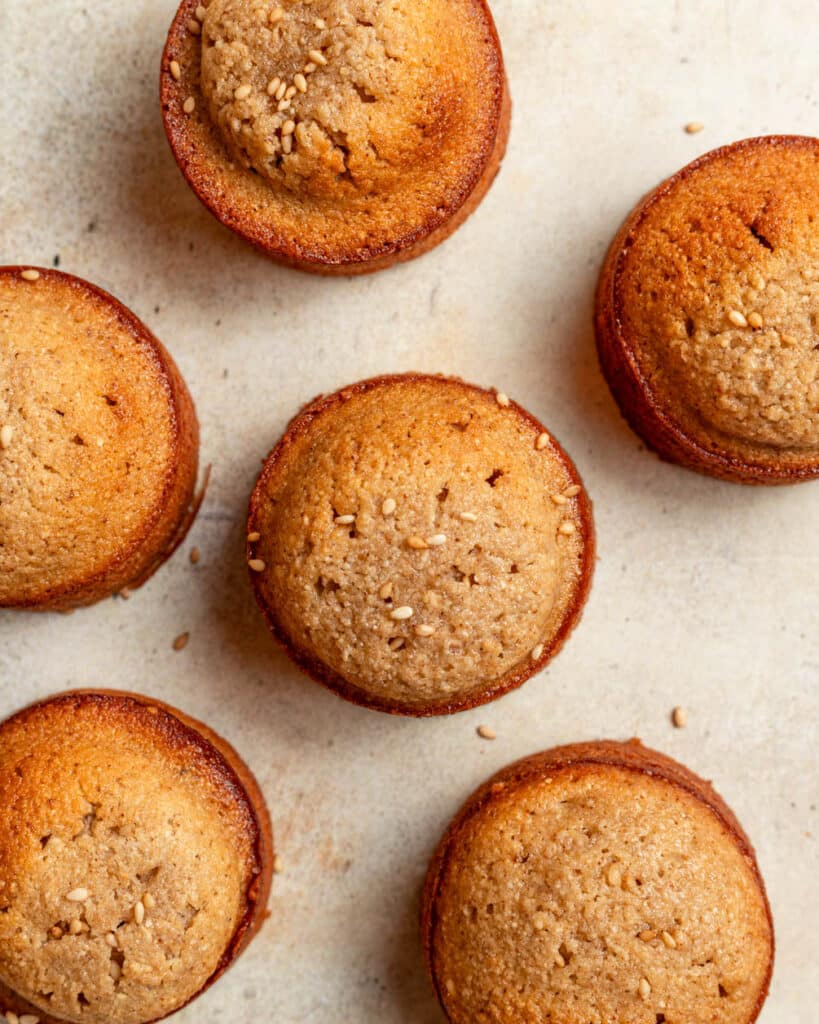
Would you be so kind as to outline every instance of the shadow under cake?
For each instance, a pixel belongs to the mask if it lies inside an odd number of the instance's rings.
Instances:
[[[511,106],[500,44],[486,0],[432,0],[420,5],[368,0],[352,5],[344,0],[290,0],[286,3],[214,0],[205,5],[183,0],[171,27],[162,61],[161,99],[165,128],[178,165],[198,197],[222,223],[281,263],[317,273],[364,274],[422,254],[448,237],[481,202],[498,171],[508,139]]]

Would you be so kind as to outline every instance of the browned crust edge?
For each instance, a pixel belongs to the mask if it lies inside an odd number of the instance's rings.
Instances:
[[[272,885],[274,850],[271,819],[263,794],[253,774],[234,748],[206,725],[163,702],[131,692],[105,689],[84,689],[60,693],[27,706],[0,723],[0,731],[6,724],[24,719],[46,705],[60,704],[71,708],[83,703],[98,702],[108,704],[115,711],[135,704],[152,716],[161,712],[163,736],[172,747],[184,741],[192,741],[202,756],[214,784],[222,788],[229,799],[241,803],[253,823],[252,842],[255,872],[246,892],[246,910],[214,972],[198,992],[164,1017],[144,1024],[164,1019],[192,1002],[218,980],[240,955],[259,931],[268,915],[267,906]],[[0,982],[0,1017],[5,1010],[38,1016],[42,1024],[65,1024],[63,1019],[47,1015]]]
[[[708,152],[689,164],[649,193],[630,213],[615,237],[606,255],[597,290],[594,316],[598,355],[602,371],[624,418],[645,443],[663,459],[706,475],[737,483],[764,485],[779,485],[803,482],[819,476],[819,458],[798,463],[763,463],[733,455],[716,445],[712,448],[705,447],[681,427],[655,394],[640,368],[629,339],[624,335],[621,304],[617,293],[625,254],[649,210],[678,184],[704,165],[737,151],[771,145],[784,147],[819,146],[817,139],[805,136],[780,136],[749,138]]]
[[[121,325],[148,355],[154,364],[167,396],[173,429],[171,457],[162,494],[138,537],[96,573],[73,583],[51,589],[41,596],[3,603],[2,607],[44,611],[65,610],[92,604],[126,587],[132,589],[141,586],[173,553],[182,542],[194,520],[205,494],[207,480],[195,495],[199,453],[199,425],[192,398],[177,366],[164,346],[133,313],[113,296],[88,281],[53,269],[22,266],[2,266],[0,275],[18,277],[24,269],[36,270],[44,281],[58,281],[105,303]]]
[[[612,767],[662,779],[688,793],[714,814],[727,831],[742,854],[752,874],[763,902],[769,926],[771,946],[767,972],[749,1024],[757,1020],[769,991],[773,970],[775,951],[774,924],[768,897],[752,844],[733,812],[711,784],[668,756],[643,746],[641,741],[635,739],[628,742],[596,741],[565,745],[526,757],[500,770],[471,795],[448,827],[432,858],[423,887],[420,925],[422,946],[429,976],[445,1016],[450,1020],[437,974],[434,953],[434,936],[438,923],[436,905],[439,890],[444,874],[466,824],[495,800],[501,791],[569,769],[588,767]]]
[[[480,693],[419,707],[397,701],[377,698],[352,684],[319,660],[296,648],[261,594],[257,573],[249,572],[254,595],[271,633],[291,660],[310,677],[343,698],[359,706],[395,715],[420,718],[447,715],[477,707],[495,700],[520,686],[537,673],[558,653],[579,621],[590,590],[596,554],[596,541],[592,513],[592,504],[579,473],[570,457],[549,431],[553,452],[561,461],[573,484],[582,486],[578,498],[578,513],[583,544],[583,559],[574,597],[559,629],[538,659],[519,666]],[[406,373],[376,377],[349,386],[327,396],[321,395],[305,406],[290,422],[282,438],[270,453],[252,493],[248,514],[247,533],[258,530],[256,519],[267,484],[290,447],[308,431],[314,420],[356,395],[380,387],[409,382],[446,382],[472,394],[490,396],[491,391],[450,376],[419,373]],[[516,403],[511,401],[510,408],[537,437],[545,428],[535,417]],[[253,558],[251,547],[248,543],[246,553],[248,560]]]
[[[480,204],[497,176],[506,151],[510,131],[512,104],[500,40],[487,0],[471,0],[482,12],[491,40],[496,66],[494,102],[496,110],[491,132],[482,152],[483,162],[476,164],[472,174],[464,179],[460,192],[442,211],[433,211],[428,220],[400,237],[384,243],[378,248],[352,250],[339,257],[298,247],[266,230],[262,229],[213,184],[208,174],[199,167],[196,150],[187,137],[188,118],[181,110],[176,84],[168,69],[188,32],[187,24],[194,15],[199,0],[182,0],[170,28],[163,52],[160,71],[160,102],[165,132],[175,159],[187,183],[202,203],[217,220],[275,262],[301,271],[326,276],[353,276],[370,274],[419,257],[442,243],[462,225]]]

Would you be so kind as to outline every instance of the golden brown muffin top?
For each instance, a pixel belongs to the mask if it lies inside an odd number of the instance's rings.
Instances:
[[[202,8],[203,24],[168,48],[180,65],[180,85],[166,91],[180,107],[188,97],[195,106],[171,131],[172,141],[195,186],[220,214],[243,219],[239,208],[252,209],[260,242],[279,243],[286,254],[337,261],[373,258],[401,248],[433,230],[463,204],[480,177],[494,148],[505,82],[499,46],[485,0],[433,0],[408,4],[383,0],[212,0]],[[179,13],[188,25],[194,5],[184,4]],[[219,188],[229,197],[230,211],[220,209]],[[190,150],[175,134],[190,136]]]
[[[755,1018],[767,987],[772,949],[772,935],[765,897],[753,863],[741,840],[699,794],[661,775],[611,764],[553,766],[492,786],[491,796],[465,815],[451,839],[436,891],[432,959],[440,996],[452,1024],[533,1024],[547,1019],[555,1024],[713,1024],[747,1024]]]
[[[253,573],[259,599],[275,630],[309,672],[319,664],[356,690],[365,703],[414,712],[463,703],[496,689],[546,656],[584,586],[585,548],[589,539],[588,502],[571,463],[541,427],[506,398],[449,378],[405,376],[366,382],[310,407],[297,418],[267,464],[252,501],[249,530],[262,536],[250,546],[251,557],[264,563],[264,571]]]
[[[162,357],[145,330],[123,308],[84,282],[55,272],[22,271],[36,280],[26,280],[18,269],[0,270],[0,432],[0,604],[31,603],[93,577],[137,546],[158,515],[172,476],[177,427],[175,409]]]
[[[57,1019],[94,1024],[137,1024],[167,1015],[198,993],[218,968],[245,913],[247,889],[258,867],[253,842],[255,822],[232,772],[210,744],[167,711],[126,696],[68,694],[22,712],[0,727],[0,982]]]
[[[710,448],[716,442],[736,454],[781,460],[783,453],[800,457],[819,450],[819,140],[807,138],[761,138],[712,152],[681,172],[657,191],[633,222],[620,258],[615,285],[615,309],[621,333],[634,353],[642,375],[657,400],[685,430]]]

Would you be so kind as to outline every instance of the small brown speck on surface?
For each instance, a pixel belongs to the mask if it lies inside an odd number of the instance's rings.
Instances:
[[[197,547],[193,547],[190,552],[189,558],[191,563],[195,565],[199,563],[200,559],[200,552]]]
[[[688,715],[686,709],[680,706],[676,706],[672,712],[672,721],[675,727],[680,729],[686,727],[688,719]]]
[[[704,123],[694,121],[688,122],[685,126],[685,132],[688,134],[696,134],[700,132],[704,129]]]
[[[80,887],[70,891],[66,896],[66,899],[70,902],[83,902],[88,900],[90,894],[88,889]]]
[[[174,640],[172,646],[174,651],[181,651],[187,646],[189,639],[189,633],[185,632],[177,636]]]
[[[487,740],[495,740],[497,735],[494,729],[487,725],[482,724],[478,726],[476,731],[480,738]]]

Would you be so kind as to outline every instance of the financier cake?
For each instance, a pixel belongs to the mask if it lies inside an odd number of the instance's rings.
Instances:
[[[597,341],[603,371],[626,419],[646,443],[666,459],[713,476],[744,483],[783,484],[819,477],[819,139],[778,136],[750,139],[708,153],[659,186],[629,216],[609,250],[599,285],[596,316]]]
[[[589,588],[594,548],[590,503],[573,462],[537,420],[504,396],[449,378],[409,374],[372,379],[311,402],[292,422],[266,463],[250,502],[247,555],[256,598],[273,633],[303,670],[347,699],[378,710],[417,716],[450,713],[492,700],[524,682],[556,653],[578,618]]]
[[[681,765],[632,741],[587,743],[557,748],[521,761],[499,772],[472,796],[450,826],[430,866],[423,897],[422,938],[435,988],[450,1024],[738,1024],[755,1022],[766,997],[772,972],[774,944],[771,914],[753,850],[737,819],[710,785]]]
[[[172,708],[148,698],[108,690],[64,693],[20,712],[0,725],[0,992],[0,1013],[15,1014],[23,1021],[87,1024],[145,1024],[173,1013],[207,988],[233,963],[263,923],[271,881],[272,843],[269,817],[256,781],[234,750],[208,728]]]
[[[0,276],[0,607],[63,609],[89,604],[113,593],[143,583],[182,541],[196,510],[195,488],[198,456],[198,426],[192,399],[171,357],[146,327],[114,298],[85,281],[51,270],[4,266]]]
[[[376,0],[183,0],[171,27],[162,63],[161,100],[166,132],[179,167],[199,198],[221,222],[280,262],[318,273],[364,274],[422,254],[448,237],[480,203],[499,169],[509,132],[510,102],[500,43],[486,0],[426,0],[422,3]]]

